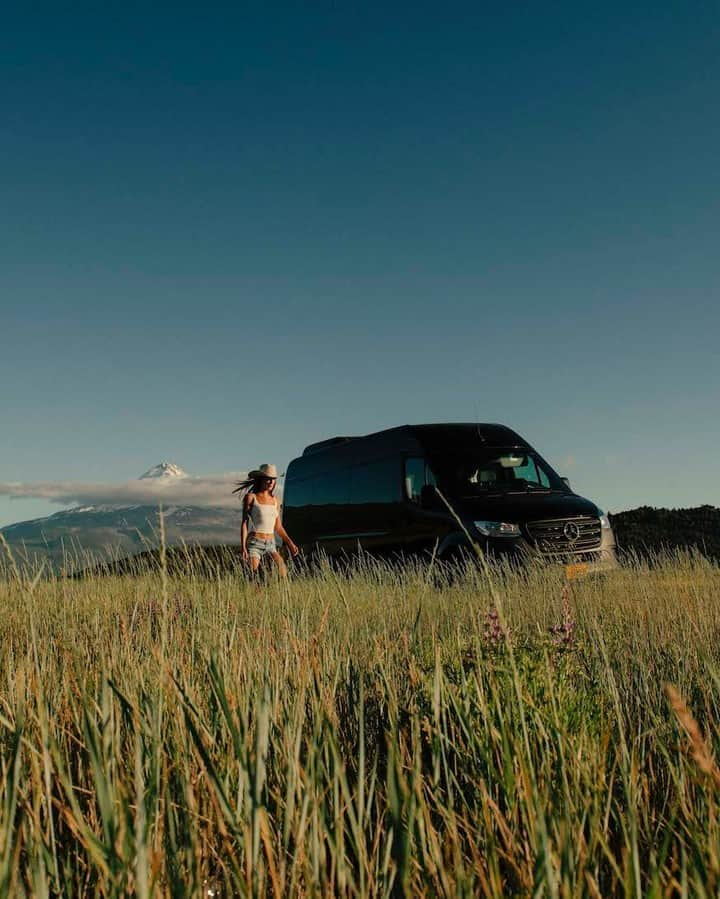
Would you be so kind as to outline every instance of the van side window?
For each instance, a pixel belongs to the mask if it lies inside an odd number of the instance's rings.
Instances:
[[[304,479],[306,480],[286,482],[283,493],[283,502],[287,496],[290,501],[292,507],[306,507],[312,505],[313,479]]]
[[[317,475],[312,478],[313,489],[312,494],[312,506],[344,505],[348,502],[350,482],[348,469],[344,468]]]
[[[420,504],[421,493],[423,486],[430,485],[435,486],[435,478],[430,468],[424,459],[420,458],[409,458],[405,460],[405,490],[408,499],[416,503]]]
[[[352,467],[350,490],[350,504],[392,503],[400,501],[400,467],[398,458],[394,457]]]

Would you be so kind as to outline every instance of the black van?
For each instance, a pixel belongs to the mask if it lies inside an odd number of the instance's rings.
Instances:
[[[403,555],[435,551],[441,559],[451,559],[469,548],[467,534],[492,556],[531,554],[565,562],[578,570],[615,567],[615,542],[608,518],[594,503],[573,493],[566,479],[560,477],[529,443],[508,427],[498,424],[452,424],[406,425],[360,437],[337,437],[310,445],[288,466],[283,495],[284,523],[298,545],[308,554],[320,550],[330,556],[353,555],[360,549],[377,555]],[[441,497],[445,498],[465,527],[460,525]]]

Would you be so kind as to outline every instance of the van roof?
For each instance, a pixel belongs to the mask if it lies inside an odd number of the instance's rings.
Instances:
[[[528,443],[516,432],[504,425],[496,423],[429,423],[426,424],[405,425],[360,436],[338,436],[308,445],[303,452],[303,456],[313,455],[347,443],[397,434],[413,435],[428,452],[438,451],[447,448],[449,442],[458,442],[463,443],[469,440],[475,441],[479,438],[481,443],[490,447],[529,447]]]
[[[504,425],[497,423],[446,423],[442,424],[424,424],[409,426],[418,440],[429,453],[447,451],[449,442],[460,446],[469,444],[476,446],[478,441],[483,445],[489,447],[521,447],[530,448],[529,443],[515,431]]]

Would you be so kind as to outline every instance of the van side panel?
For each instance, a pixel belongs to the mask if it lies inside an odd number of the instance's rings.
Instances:
[[[400,537],[403,523],[402,488],[402,469],[400,456],[394,453],[368,461],[360,461],[352,467],[350,475],[350,501],[346,518],[351,527],[346,539],[347,551],[354,552],[360,547],[367,551],[391,553],[400,549]]]
[[[330,446],[295,459],[289,464],[284,489],[284,523],[293,539],[307,552],[319,547],[330,555],[356,552],[359,547],[376,552],[390,552],[401,549],[403,524],[402,459],[405,452],[420,452],[420,447],[410,428],[402,427]]]
[[[301,479],[293,476],[293,466],[292,462],[287,471],[283,489],[283,524],[292,538],[301,548],[306,549],[313,536],[310,518],[312,513],[312,491],[313,483],[311,478]]]

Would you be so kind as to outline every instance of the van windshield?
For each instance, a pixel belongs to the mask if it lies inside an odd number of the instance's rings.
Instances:
[[[567,491],[567,487],[549,465],[536,453],[519,450],[495,450],[480,454],[446,455],[433,460],[432,466],[441,490],[447,491],[450,495],[462,497],[495,492]]]

